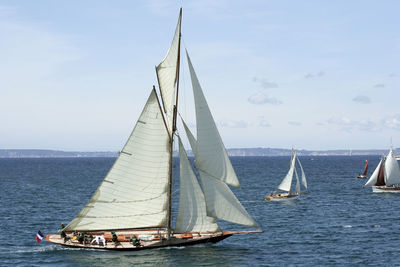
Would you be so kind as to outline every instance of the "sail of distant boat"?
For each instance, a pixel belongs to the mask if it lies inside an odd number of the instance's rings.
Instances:
[[[292,150],[289,171],[279,185],[278,189],[286,193],[272,193],[264,198],[269,201],[292,199],[296,198],[300,195],[301,191],[301,184],[305,190],[303,193],[307,192],[308,187],[305,174],[302,166],[295,150]],[[297,162],[301,171],[301,179],[300,181],[296,166],[296,162]],[[293,188],[293,176],[297,177],[296,178],[296,183]]]
[[[392,147],[387,156],[382,158],[371,176],[364,186],[365,187],[372,187],[374,193],[382,193],[386,192],[395,193],[400,193],[400,168],[396,159]]]
[[[367,177],[368,167],[368,163],[369,163],[368,159],[366,159],[364,168],[364,172],[363,173],[358,175],[357,178],[365,178]]]
[[[227,153],[202,90],[188,53],[186,51],[192,83],[196,114],[197,138],[192,134],[184,121],[183,125],[195,157],[195,166],[191,165],[177,129],[182,11],[181,9],[172,43],[165,58],[156,68],[156,72],[161,94],[161,103],[154,87],[128,140],[108,173],[89,201],[74,219],[60,232],[67,236],[50,235],[46,238],[51,242],[73,247],[100,248],[96,245],[70,241],[76,232],[82,234],[86,233],[108,236],[106,249],[128,250],[178,245],[187,245],[210,242],[217,242],[234,234],[256,232],[262,230],[237,232],[221,231],[216,219],[249,226],[258,226],[228,186],[240,187],[239,181]],[[179,146],[180,175],[179,204],[175,227],[172,224],[172,180],[173,170],[172,165],[173,143],[177,138]],[[136,245],[140,238],[141,245]]]

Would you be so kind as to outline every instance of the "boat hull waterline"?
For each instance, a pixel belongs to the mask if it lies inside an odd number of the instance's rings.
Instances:
[[[391,187],[385,186],[373,186],[372,188],[372,192],[375,193],[400,193],[400,187],[393,187],[389,186]]]
[[[266,196],[265,199],[267,201],[281,201],[294,200],[299,198],[300,194],[286,194],[282,193],[284,194],[277,194]]]
[[[178,234],[172,237],[168,241],[167,239],[157,240],[140,240],[140,246],[135,246],[129,241],[122,241],[114,242],[108,240],[105,245],[103,244],[94,244],[86,243],[88,244],[81,243],[75,240],[74,241],[68,240],[65,243],[63,238],[58,234],[51,234],[46,236],[46,240],[52,243],[58,244],[67,247],[76,248],[93,249],[97,249],[119,251],[125,251],[129,250],[132,251],[148,249],[152,249],[166,247],[171,247],[188,246],[207,243],[216,243],[225,239],[233,235],[239,234],[256,233],[262,233],[262,230],[257,230],[253,231],[224,231],[217,233],[194,233]]]

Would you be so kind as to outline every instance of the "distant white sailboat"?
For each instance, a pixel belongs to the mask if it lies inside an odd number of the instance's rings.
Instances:
[[[371,176],[364,186],[365,187],[372,187],[372,191],[375,193],[400,193],[400,168],[398,163],[394,155],[393,149],[391,148],[387,156],[382,158]]]
[[[281,193],[277,193],[273,192],[264,198],[268,201],[280,201],[284,200],[295,199],[299,197],[301,193],[307,193],[308,187],[305,174],[300,161],[297,155],[295,150],[292,150],[292,153],[290,163],[290,167],[288,172],[278,187],[278,190],[284,191]],[[296,169],[296,160],[301,170],[301,183]],[[294,174],[296,177],[296,183],[294,187],[292,186],[293,176]],[[301,184],[305,189],[305,191],[301,192]]]
[[[187,54],[194,95],[197,124],[197,138],[185,127],[195,158],[195,167],[199,174],[202,186],[200,184],[177,132],[177,125],[180,58],[181,24],[181,11],[172,44],[166,57],[156,68],[157,79],[160,87],[163,110],[154,87],[136,124],[129,138],[112,167],[92,197],[75,218],[57,234],[51,234],[46,237],[48,241],[68,247],[119,250],[129,250],[150,249],[171,246],[186,246],[202,243],[217,242],[236,234],[263,232],[262,230],[233,232],[221,230],[216,220],[219,219],[247,226],[258,226],[233,193],[227,184],[239,187],[240,185],[210,111],[189,57]],[[175,227],[172,224],[172,200],[173,148],[174,138],[179,144],[180,175],[179,204]]]

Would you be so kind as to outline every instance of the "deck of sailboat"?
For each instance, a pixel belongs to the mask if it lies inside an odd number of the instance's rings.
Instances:
[[[46,240],[52,243],[59,244],[63,246],[69,247],[89,249],[96,249],[120,251],[127,250],[140,250],[167,247],[172,247],[187,246],[208,243],[216,243],[236,234],[258,233],[262,233],[262,230],[257,230],[253,231],[224,231],[212,233],[208,232],[200,233],[196,232],[179,234],[175,234],[169,239],[164,238],[167,233],[161,233],[162,239],[159,238],[159,232],[137,231],[124,232],[124,234],[118,233],[120,234],[118,240],[126,239],[123,241],[114,242],[107,238],[105,244],[99,244],[81,243],[76,240],[72,240],[70,239],[64,242],[64,239],[58,234],[51,234],[46,236]],[[129,240],[132,235],[138,236],[143,234],[152,238],[146,240],[140,239],[140,246],[134,246]],[[97,235],[107,234],[98,232]],[[93,235],[96,235],[94,232]]]
[[[276,194],[267,196],[266,195],[265,200],[270,201],[280,201],[291,200],[298,199],[300,195],[300,193],[298,194],[280,193],[281,194]]]
[[[372,189],[373,193],[400,193],[400,186],[373,186]]]

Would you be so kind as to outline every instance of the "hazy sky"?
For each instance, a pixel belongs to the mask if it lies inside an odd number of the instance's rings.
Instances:
[[[308,149],[352,149],[389,148],[391,136],[395,147],[400,146],[400,1],[392,1],[203,1],[61,1],[29,0],[11,1],[1,0],[0,6],[0,148],[32,148],[93,151],[102,150],[120,150],[128,137],[150,92],[152,85],[157,83],[154,67],[163,59],[170,45],[177,21],[179,6],[183,7],[182,33],[184,48],[188,49],[205,95],[219,128],[226,147],[272,147]],[[188,71],[184,67],[180,105],[180,111],[190,124],[194,124],[192,96]]]

